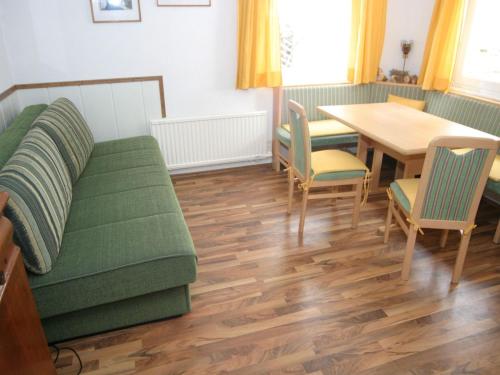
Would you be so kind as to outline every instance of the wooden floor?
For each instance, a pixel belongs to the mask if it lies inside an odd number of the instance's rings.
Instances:
[[[272,171],[269,165],[174,177],[177,193],[196,246],[199,258],[198,281],[191,287],[193,312],[182,317],[144,325],[65,343],[80,351],[86,374],[126,374],[139,372],[145,374],[391,374],[500,374],[500,246],[491,243],[499,210],[483,203],[472,239],[461,283],[452,289],[449,283],[459,237],[452,233],[445,250],[438,247],[439,232],[429,230],[418,238],[411,279],[406,285],[399,280],[405,237],[401,230],[393,231],[389,244],[385,245],[376,229],[383,224],[387,206],[385,195],[371,196],[362,213],[358,230],[350,229],[352,204],[350,200],[311,201],[306,222],[304,243],[297,238],[298,203],[291,217],[286,214],[286,176]],[[68,353],[61,353],[58,370],[60,374],[74,373],[77,364]]]

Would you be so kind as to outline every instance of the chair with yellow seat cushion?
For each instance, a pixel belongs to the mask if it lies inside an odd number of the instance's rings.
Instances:
[[[457,283],[461,275],[475,218],[481,197],[498,148],[498,142],[490,139],[459,137],[438,137],[430,143],[424,163],[421,179],[403,179],[394,181],[388,190],[389,202],[384,238],[384,243],[388,242],[392,215],[408,236],[402,272],[402,280],[408,280],[417,232],[422,232],[422,228],[444,229],[440,244],[444,246],[448,230],[459,230],[461,234],[461,240],[451,282]],[[467,146],[467,150],[455,150]]]
[[[425,107],[425,101],[411,99],[394,95],[390,94],[388,96],[387,102],[391,102],[396,103],[410,107],[420,111],[423,111]]]
[[[356,227],[358,223],[363,190],[364,189],[366,199],[369,170],[363,162],[349,153],[339,150],[327,150],[311,152],[311,145],[310,128],[304,108],[299,104],[291,100],[288,103],[291,135],[291,143],[289,159],[290,163],[288,170],[289,185],[288,200],[288,213],[291,213],[292,208],[295,179],[299,181],[299,186],[303,191],[301,211],[299,226],[299,235],[303,234],[308,199],[354,197],[354,206],[352,222],[352,228]],[[353,191],[310,194],[311,188],[328,187],[336,188],[340,186],[353,186]]]

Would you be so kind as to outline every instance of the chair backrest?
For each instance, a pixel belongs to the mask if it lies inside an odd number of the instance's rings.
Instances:
[[[288,114],[291,133],[291,142],[290,155],[289,159],[291,163],[291,167],[298,176],[305,180],[310,179],[311,167],[311,143],[307,118],[305,110],[301,105],[291,99],[288,103],[289,115]]]
[[[430,143],[426,157],[412,214],[413,218],[417,221],[420,226],[427,227],[455,229],[465,229],[473,225],[477,210],[485,185],[499,146],[499,142],[492,139],[464,137],[437,137]]]

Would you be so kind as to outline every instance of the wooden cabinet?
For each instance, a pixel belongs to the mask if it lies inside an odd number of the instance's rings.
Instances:
[[[40,375],[56,373],[50,354],[46,339],[29,285],[20,250],[13,242],[13,228],[10,222],[2,213],[9,196],[5,193],[0,193],[0,374],[21,374],[25,375],[34,374]]]

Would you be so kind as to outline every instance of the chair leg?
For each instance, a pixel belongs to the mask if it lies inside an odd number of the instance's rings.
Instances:
[[[414,225],[410,225],[407,241],[402,271],[402,280],[407,281],[409,278],[411,267],[412,260],[416,239],[417,229]]]
[[[293,171],[291,167],[289,167],[288,174],[288,206],[287,210],[288,214],[291,214],[292,210],[293,201],[294,185],[294,175]]]
[[[459,282],[462,272],[467,252],[471,236],[470,232],[466,234],[462,234],[462,237],[460,243],[456,261],[455,264],[452,279],[452,283],[456,284]]]
[[[272,163],[273,169],[277,172],[281,171],[280,170],[280,159],[279,155],[280,149],[280,144],[279,140],[275,139],[273,139],[272,152]]]
[[[299,226],[299,235],[302,235],[304,230],[305,219],[307,207],[308,200],[308,196],[309,192],[308,189],[304,189],[306,190],[303,190],[302,201],[300,217]]]
[[[361,205],[362,193],[362,184],[356,184],[355,187],[354,207],[353,211],[352,226],[353,229],[357,228],[359,221],[360,209]]]
[[[448,237],[449,231],[448,229],[444,229],[443,231],[442,229],[440,240],[440,247],[442,248],[446,247],[446,245]]]
[[[389,202],[387,214],[386,219],[384,235],[384,243],[387,243],[389,239],[391,225],[392,223],[392,211],[394,207],[394,203],[393,200],[390,200]]]
[[[493,241],[496,244],[500,243],[500,218],[499,218],[496,230]]]

